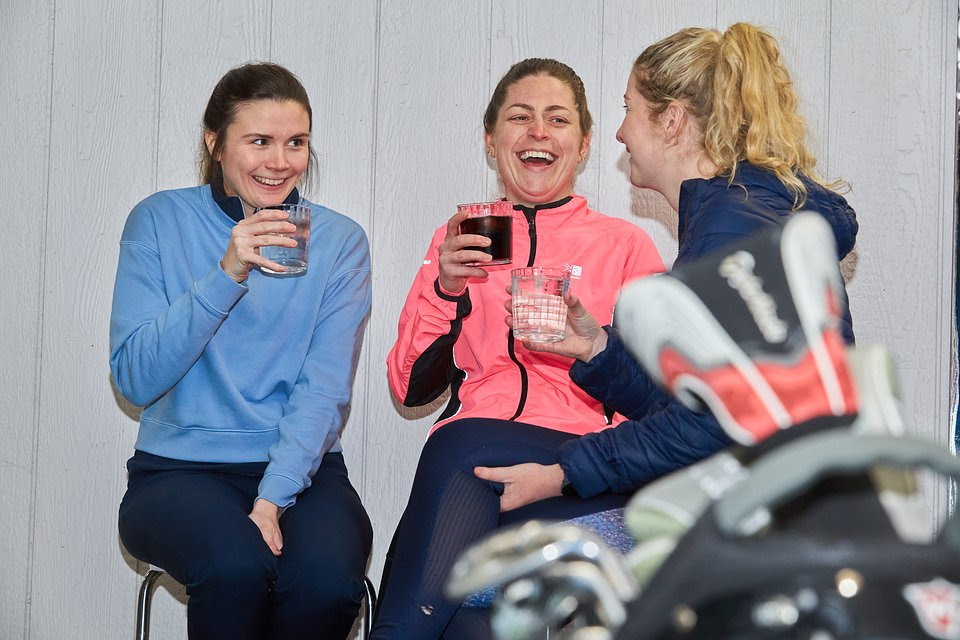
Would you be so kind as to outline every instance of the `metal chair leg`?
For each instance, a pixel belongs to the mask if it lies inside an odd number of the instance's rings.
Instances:
[[[362,623],[358,640],[367,640],[372,632],[373,613],[376,607],[377,596],[376,591],[371,581],[368,577],[364,576],[365,597],[362,605],[363,617]]]
[[[136,629],[136,640],[149,640],[150,613],[153,594],[156,582],[165,572],[158,569],[151,569],[145,576],[140,588],[138,598]],[[362,613],[363,619],[358,640],[366,640],[370,635],[372,631],[373,613],[376,606],[377,596],[375,588],[372,582],[368,577],[364,576],[365,597],[362,606]]]
[[[153,593],[156,581],[165,572],[157,569],[151,569],[145,576],[140,588],[138,597],[136,631],[136,640],[149,640],[150,611]]]

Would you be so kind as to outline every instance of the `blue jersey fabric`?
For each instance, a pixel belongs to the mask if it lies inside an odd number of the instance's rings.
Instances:
[[[328,451],[340,451],[339,434],[347,413],[356,361],[371,300],[369,248],[365,234],[357,223],[327,208],[302,200],[312,211],[308,270],[300,276],[274,277],[254,269],[242,284],[231,279],[219,265],[236,222],[216,204],[209,185],[158,192],[139,203],[130,214],[122,234],[110,329],[110,366],[117,389],[130,402],[143,407],[136,449],[177,460],[205,462],[268,462],[257,496],[284,508],[293,504]]]
[[[608,327],[608,347],[588,363],[576,361],[570,371],[571,379],[592,396],[628,418],[617,426],[566,442],[559,449],[557,459],[577,493],[586,498],[605,491],[630,493],[655,479],[696,462],[733,443],[711,414],[692,411],[655,384],[627,350],[614,329]],[[731,242],[753,235],[767,226],[784,224],[793,212],[794,198],[773,172],[740,162],[732,185],[728,176],[683,181],[680,192],[678,255],[675,266],[719,250]],[[855,212],[841,196],[809,180],[803,180],[809,193],[800,210],[816,212],[828,221],[836,239],[839,261],[853,249],[858,228]],[[848,344],[854,341],[851,317],[846,307],[841,329]]]

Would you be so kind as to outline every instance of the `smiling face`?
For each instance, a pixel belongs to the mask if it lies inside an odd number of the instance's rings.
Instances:
[[[284,201],[296,185],[308,165],[310,118],[302,104],[292,101],[259,100],[239,105],[232,123],[227,127],[218,158],[222,168],[224,192],[228,195],[239,197],[248,216],[257,207],[279,204]],[[206,146],[212,155],[216,142],[216,134],[207,130],[204,135]]]
[[[507,199],[514,203],[530,206],[553,202],[571,194],[577,167],[589,148],[589,132],[585,136],[581,130],[573,93],[565,83],[549,75],[534,75],[522,78],[509,87],[492,132],[485,134],[486,149],[494,156]]]
[[[626,114],[616,136],[617,140],[625,145],[629,155],[630,183],[639,188],[649,188],[659,190],[663,188],[658,171],[664,164],[663,152],[664,140],[663,133],[658,125],[659,118],[653,118],[649,103],[637,89],[632,75],[624,97]]]

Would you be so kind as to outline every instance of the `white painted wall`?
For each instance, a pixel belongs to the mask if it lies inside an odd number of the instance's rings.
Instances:
[[[947,445],[956,386],[951,365],[955,220],[953,210],[957,11],[953,1],[779,0],[478,0],[447,2],[422,0],[136,1],[0,0],[0,114],[6,145],[0,156],[0,192],[5,196],[0,351],[0,407],[0,482],[4,495],[0,557],[0,638],[127,638],[133,633],[136,590],[144,567],[123,553],[117,538],[116,515],[136,431],[136,411],[114,395],[109,381],[107,331],[119,233],[132,205],[156,189],[195,184],[200,114],[214,82],[228,67],[252,59],[274,59],[300,75],[313,100],[319,180],[315,198],[355,218],[368,231],[373,253],[375,299],[344,442],[352,475],[377,531],[369,574],[378,580],[386,547],[407,497],[418,452],[435,412],[398,409],[387,389],[384,363],[402,302],[432,230],[447,219],[457,202],[497,195],[496,178],[482,151],[481,113],[495,82],[511,63],[530,55],[556,57],[572,65],[583,76],[596,122],[590,156],[577,187],[599,211],[633,220],[651,233],[668,263],[675,254],[675,221],[658,196],[629,188],[622,147],[614,141],[629,64],[644,46],[686,25],[724,27],[740,19],[767,25],[778,37],[794,76],[823,172],[850,180],[862,227],[849,287],[859,340],[890,344],[900,363],[905,411],[911,430]],[[186,638],[182,590],[159,591],[154,608],[154,635],[159,638]],[[946,493],[929,485],[931,525],[938,523]]]

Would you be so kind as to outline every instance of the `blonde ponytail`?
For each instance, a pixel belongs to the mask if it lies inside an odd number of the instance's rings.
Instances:
[[[794,208],[800,208],[807,197],[803,177],[834,190],[846,186],[842,181],[826,183],[814,172],[816,160],[805,146],[805,122],[798,112],[798,101],[775,39],[768,32],[746,23],[736,23],[724,33],[705,29],[685,29],[647,48],[634,64],[634,74],[639,90],[651,104],[654,114],[661,113],[671,101],[680,101],[697,121],[704,135],[703,146],[710,160],[716,164],[719,175],[728,175],[733,183],[738,163],[742,161],[773,171],[794,197]]]

